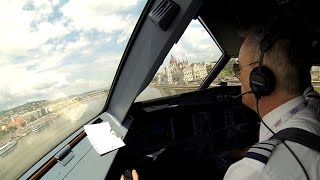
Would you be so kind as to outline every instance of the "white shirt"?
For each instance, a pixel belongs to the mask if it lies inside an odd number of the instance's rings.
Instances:
[[[248,158],[244,158],[230,166],[223,180],[304,180],[306,177],[298,163],[286,147],[282,143],[274,149],[270,158],[266,165],[259,161]],[[285,114],[300,104],[305,102],[303,96],[298,96],[273,110],[263,117],[263,121],[276,133],[283,129],[291,127],[295,127],[303,129],[315,134],[320,135],[320,122],[318,121],[319,117],[314,111],[307,106],[301,110],[296,114],[288,119],[286,119],[279,121]],[[287,141],[288,146],[292,149],[304,166],[309,176],[310,180],[320,180],[320,153],[306,147],[297,143]],[[259,142],[267,140],[274,135],[261,123],[259,138]]]
[[[319,98],[309,97],[307,96],[318,96],[320,97],[319,93],[313,90],[315,89],[311,86],[307,87],[309,88],[306,88],[303,94],[304,97],[306,101],[308,106],[315,110],[319,115],[320,113],[320,100]]]

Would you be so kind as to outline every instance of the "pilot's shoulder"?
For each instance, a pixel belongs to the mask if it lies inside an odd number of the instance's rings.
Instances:
[[[229,180],[236,179],[240,180],[251,179],[270,179],[270,177],[265,172],[265,167],[268,161],[272,154],[272,153],[281,142],[281,141],[276,139],[272,139],[266,141],[260,142],[253,145],[247,152],[244,158],[230,166],[226,174],[225,175],[224,180]]]
[[[256,161],[258,161],[264,165],[267,164],[268,161],[272,154],[272,153],[277,146],[281,143],[281,141],[276,139],[272,139],[264,141],[255,144],[248,150],[245,156],[247,158],[252,159]]]
[[[250,158],[244,158],[235,163],[230,166],[224,177],[224,180],[235,180],[233,179],[242,180],[253,179],[262,180],[266,178],[263,178],[263,173],[265,165],[261,162]]]

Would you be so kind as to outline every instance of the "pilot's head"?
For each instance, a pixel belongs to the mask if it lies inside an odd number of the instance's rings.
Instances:
[[[286,37],[281,37],[274,42],[269,50],[264,55],[262,66],[264,66],[271,70],[275,78],[275,86],[271,92],[266,95],[262,95],[258,105],[260,110],[260,103],[262,109],[264,105],[272,104],[276,104],[280,105],[285,102],[299,95],[301,95],[304,89],[304,81],[306,74],[310,74],[310,67],[306,65],[307,49],[301,45],[304,43],[291,36],[284,36]],[[259,66],[259,60],[261,52],[260,49],[260,43],[264,37],[264,33],[255,30],[247,33],[244,41],[240,49],[239,56],[239,63],[240,73],[239,77],[241,82],[241,92],[244,93],[253,90],[250,84],[250,74],[254,68]],[[253,94],[248,94],[243,96],[242,97],[242,102],[251,109],[256,110],[256,96]]]

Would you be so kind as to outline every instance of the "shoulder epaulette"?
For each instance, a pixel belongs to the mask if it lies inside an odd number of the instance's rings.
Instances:
[[[296,128],[287,128],[280,131],[274,135],[268,140],[258,143],[254,145],[249,149],[244,157],[250,158],[261,162],[265,164],[267,163],[275,147],[284,141],[291,141],[302,145],[314,150],[318,152],[320,152],[320,144],[315,142],[320,142],[320,136],[317,135],[302,129]]]
[[[244,157],[254,159],[261,162],[265,164],[267,163],[272,153],[272,152],[277,145],[281,143],[281,141],[277,139],[271,139],[269,140],[263,141],[255,144],[249,149]]]

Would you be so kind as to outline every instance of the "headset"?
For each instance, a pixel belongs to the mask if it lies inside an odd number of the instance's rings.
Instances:
[[[274,91],[276,84],[276,79],[274,73],[266,66],[262,65],[263,63],[264,54],[271,48],[274,43],[279,37],[279,33],[273,35],[270,33],[265,33],[260,43],[260,53],[261,51],[259,62],[259,66],[254,68],[251,72],[249,78],[249,84],[252,91],[255,95],[256,99],[260,99],[262,97],[260,96],[265,96],[269,95]]]

